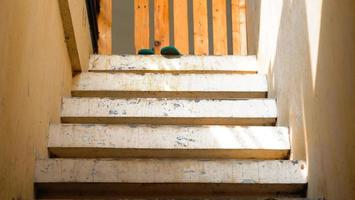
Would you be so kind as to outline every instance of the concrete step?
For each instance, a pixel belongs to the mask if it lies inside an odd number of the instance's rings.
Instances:
[[[89,72],[87,73],[82,73],[75,77],[73,81],[72,95],[78,97],[108,97],[131,98],[138,98],[142,97],[147,98],[202,98],[224,99],[233,98],[266,98],[268,89],[266,76],[254,74],[252,75],[228,74],[179,74],[181,75],[147,73],[142,75],[127,73],[97,73]]]
[[[64,98],[63,101],[61,119],[65,123],[109,123],[140,124],[199,125],[274,125],[276,121],[277,113],[275,100],[271,99],[237,100],[179,100],[142,98],[134,99],[120,99],[98,98]]]
[[[287,159],[290,151],[290,146],[288,129],[281,127],[249,127],[227,126],[154,126],[104,125],[79,125],[66,124],[62,125],[50,125],[48,148],[52,157],[71,158],[225,158],[248,159]]]
[[[136,55],[113,55],[109,56],[101,55],[91,55],[89,66],[89,71],[96,72],[121,72],[144,73],[148,72],[161,73],[253,73],[257,73],[258,67],[256,56],[192,56],[170,57],[166,57],[159,55],[144,56]]]
[[[232,195],[249,196],[296,195],[304,195],[306,189],[307,179],[306,181],[307,173],[305,163],[301,161],[255,161],[221,160],[190,160],[168,159],[134,159],[112,160],[78,159],[48,159],[36,161],[35,181],[36,193],[39,198],[66,196],[67,199],[73,196],[88,197],[100,197],[104,199],[110,197],[136,196],[138,197],[161,196],[165,197],[170,196],[196,196],[205,195],[210,197],[217,196]]]

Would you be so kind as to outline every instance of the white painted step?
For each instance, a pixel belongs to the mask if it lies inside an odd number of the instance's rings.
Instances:
[[[251,195],[255,196],[262,195],[303,194],[306,188],[307,179],[307,175],[305,163],[301,161],[249,161],[227,160],[191,160],[169,159],[132,159],[114,160],[80,159],[48,159],[36,161],[35,180],[35,184],[38,196],[59,194],[68,196],[73,195],[83,195],[82,198],[93,195],[103,197],[106,195],[114,196],[135,195],[139,196],[156,195],[164,196],[169,195],[215,195],[219,196],[224,195]]]
[[[175,158],[225,158],[248,159],[285,159],[289,157],[290,147],[288,129],[283,127],[250,127],[228,126],[150,126],[142,125],[138,126],[120,125],[82,125],[65,124],[61,125],[50,125],[48,148],[50,153],[53,157],[78,158]]]
[[[257,73],[258,67],[256,56],[193,56],[169,57],[169,58],[159,55],[141,56],[143,55],[92,55],[90,58],[89,67],[89,71],[96,72],[114,72],[118,71],[121,72],[144,73],[148,72],[163,73]]]
[[[274,125],[277,117],[277,112],[275,100],[271,99],[237,100],[183,100],[140,98],[136,99],[120,99],[98,98],[64,98],[63,101],[61,118],[63,123],[110,123],[143,124],[198,125]]]
[[[179,74],[181,75],[147,73],[142,75],[129,73],[97,73],[90,72],[77,75],[73,80],[72,95],[78,97],[108,97],[131,98],[147,97],[150,98],[211,98],[215,99],[238,98],[266,98],[268,89],[267,80],[265,75],[251,74],[247,75],[233,74]]]

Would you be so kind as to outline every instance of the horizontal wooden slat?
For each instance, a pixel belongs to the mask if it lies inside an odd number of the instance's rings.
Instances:
[[[132,159],[116,160],[74,159],[50,159],[36,161],[35,182],[37,193],[40,197],[58,194],[64,195],[68,197],[72,195],[81,195],[81,198],[88,196],[97,195],[102,198],[106,195],[112,196],[137,195],[135,196],[158,195],[212,195],[261,195],[303,194],[306,186],[306,170],[305,163],[301,161],[249,161],[227,160],[190,160],[168,159]]]
[[[179,157],[184,158],[227,158],[250,159],[284,159],[288,157],[290,149],[289,137],[287,128],[277,127],[249,127],[227,126],[140,126],[115,125],[51,125],[48,146],[51,155],[55,157],[80,158],[98,158],[102,157],[107,158],[125,157],[148,158],[175,158]]]
[[[147,72],[172,73],[170,72],[177,73],[256,73],[258,69],[257,61],[255,56],[183,56],[179,58],[168,58],[156,55],[148,56],[131,55],[123,56],[118,55],[114,56],[92,55],[90,59],[90,65],[89,70],[93,72],[127,72],[142,73]]]
[[[62,122],[77,123],[120,123],[143,124],[162,124],[211,125],[275,125],[277,114],[275,101],[271,99],[251,100],[181,100],[153,99],[149,98],[145,99],[119,99],[97,98],[64,98],[62,108]]]
[[[215,99],[238,98],[266,98],[268,89],[266,75],[255,75],[219,74],[182,74],[178,75],[166,74],[156,74],[148,73],[143,75],[126,73],[97,73],[89,72],[87,73],[82,73],[75,77],[73,81],[72,95],[78,97],[109,97],[132,98],[140,97],[161,98],[211,98]]]

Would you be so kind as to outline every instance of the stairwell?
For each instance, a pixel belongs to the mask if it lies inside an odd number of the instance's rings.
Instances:
[[[113,56],[93,55],[90,60],[90,70],[77,75],[73,80],[72,97],[63,99],[61,116],[62,124],[54,124],[50,126],[48,142],[49,159],[36,161],[35,185],[37,199],[83,199],[94,198],[98,199],[127,198],[201,198],[208,199],[226,197],[237,199],[291,199],[305,197],[307,182],[307,168],[304,161],[289,160],[291,148],[288,128],[275,126],[277,119],[276,100],[268,98],[267,76],[257,73],[257,64],[255,56],[184,56],[177,58],[167,58],[159,56]]]

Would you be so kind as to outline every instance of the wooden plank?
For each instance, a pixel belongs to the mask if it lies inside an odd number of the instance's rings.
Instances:
[[[249,195],[258,196],[280,196],[285,195],[292,196],[303,195],[306,190],[307,179],[306,164],[302,161],[251,161],[229,160],[192,160],[170,159],[133,159],[113,160],[79,159],[51,159],[47,160],[36,160],[35,177],[36,194],[40,197],[61,195],[67,198],[77,195],[81,198],[90,197],[121,197],[127,195],[139,197],[156,196],[214,196],[217,194],[220,196],[245,196]]]
[[[240,6],[240,33],[241,51],[241,55],[246,55],[248,54],[247,49],[247,35],[246,12],[246,5],[245,0],[239,0]]]
[[[214,55],[227,55],[228,53],[227,40],[227,21],[226,4],[226,0],[212,0],[212,7],[213,13],[212,11],[213,21],[213,47]]]
[[[189,54],[189,39],[188,18],[188,0],[174,0],[173,2],[174,12],[174,43],[175,47],[177,47],[182,54]]]
[[[194,51],[195,55],[208,55],[209,53],[209,48],[208,29],[208,25],[207,4],[207,0],[193,0],[193,14],[194,34]]]
[[[290,148],[288,129],[280,127],[250,127],[228,126],[154,126],[98,125],[91,126],[83,125],[50,125],[48,148],[51,155],[57,158],[61,157],[70,158],[219,158],[242,159],[287,159],[289,154]]]
[[[150,48],[150,38],[149,9],[149,0],[134,0],[134,18],[135,26],[134,24],[135,30],[135,50],[136,54],[140,49],[146,48],[144,49]]]
[[[112,0],[100,0],[100,12],[98,16],[98,20],[99,38],[98,42],[99,52],[101,54],[112,54]]]
[[[60,12],[63,24],[64,31],[66,43],[70,60],[71,66],[73,71],[86,71],[81,69],[84,67],[81,65],[79,53],[74,30],[73,20],[70,8],[69,1],[67,0],[59,0],[58,2],[59,4]]]
[[[251,74],[255,74],[258,69],[257,61],[255,56],[183,56],[179,58],[166,58],[162,56],[155,55],[149,56],[138,56],[128,55],[122,56],[116,55],[112,56],[94,55],[90,59],[90,64],[89,71],[96,72],[121,72],[144,73],[150,72],[169,73],[201,73],[205,74],[218,73]]]
[[[137,99],[120,99],[98,98],[64,98],[63,101],[61,118],[63,123],[89,123],[146,124],[152,124],[187,125],[274,125],[276,121],[277,113],[275,100],[271,99],[245,100],[184,100],[139,98]]]
[[[221,74],[181,74],[177,75],[169,74],[158,74],[148,73],[143,75],[126,73],[99,73],[89,72],[80,74],[73,78],[72,96],[81,97],[107,97],[130,98],[175,98],[222,99],[245,98],[266,98],[268,88],[266,76],[257,74],[251,75]]]
[[[156,54],[160,54],[160,51],[162,47],[167,46],[170,44],[169,37],[170,32],[169,31],[169,0],[154,0],[154,26],[155,24],[154,31],[155,36],[154,49]]]
[[[241,53],[241,45],[240,20],[240,0],[231,0],[231,4],[232,20],[232,38],[233,54],[236,55],[240,55]]]

